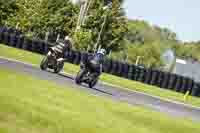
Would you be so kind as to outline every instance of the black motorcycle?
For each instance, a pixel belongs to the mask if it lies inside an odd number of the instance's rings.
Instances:
[[[81,84],[82,82],[88,84],[89,87],[92,88],[97,84],[99,77],[100,74],[97,74],[96,71],[98,69],[99,65],[94,61],[95,62],[86,63],[88,64],[81,63],[80,70],[76,76],[75,81],[77,84]]]
[[[40,67],[42,70],[46,70],[47,68],[52,69],[53,69],[55,73],[58,73],[63,69],[64,65],[64,58],[62,58],[61,54],[63,53],[59,53],[54,50],[54,47],[51,47],[49,51],[45,57],[43,59],[40,65]]]

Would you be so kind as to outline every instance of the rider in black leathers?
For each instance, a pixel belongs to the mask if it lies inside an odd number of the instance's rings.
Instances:
[[[88,58],[85,62],[81,64],[83,66],[81,67],[85,67],[89,69],[91,70],[89,71],[92,71],[94,76],[96,77],[100,76],[100,75],[102,72],[103,68],[103,64],[105,57],[106,53],[105,49],[101,49],[99,50],[94,54],[88,57]]]
[[[64,58],[64,56],[65,52],[69,52],[72,48],[72,42],[73,42],[71,38],[67,36],[66,36],[64,40],[60,40],[56,43],[58,44],[54,46],[51,48],[55,53],[56,51],[56,53],[59,57],[60,58]]]

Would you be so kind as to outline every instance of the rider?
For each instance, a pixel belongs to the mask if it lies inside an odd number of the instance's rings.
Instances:
[[[89,68],[93,70],[91,71],[93,71],[95,76],[99,76],[102,72],[103,68],[103,64],[106,54],[106,50],[104,49],[99,49],[97,52],[90,57],[88,59],[87,63]]]
[[[72,48],[73,40],[68,36],[67,36],[63,39],[65,40],[60,40],[58,41],[58,45],[53,46],[52,49],[58,54],[60,54],[58,55],[64,57],[64,53],[70,51]]]

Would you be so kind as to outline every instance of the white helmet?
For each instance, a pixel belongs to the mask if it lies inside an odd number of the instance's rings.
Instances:
[[[65,36],[64,41],[65,41],[71,44],[72,46],[74,43],[74,42],[72,38],[68,36]]]
[[[106,50],[104,49],[100,49],[96,52],[101,54],[103,55],[106,55]]]

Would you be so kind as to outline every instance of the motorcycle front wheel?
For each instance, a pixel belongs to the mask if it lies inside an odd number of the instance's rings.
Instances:
[[[81,69],[76,76],[75,80],[76,84],[81,84],[82,80],[82,79],[86,73],[86,70],[82,69]]]

